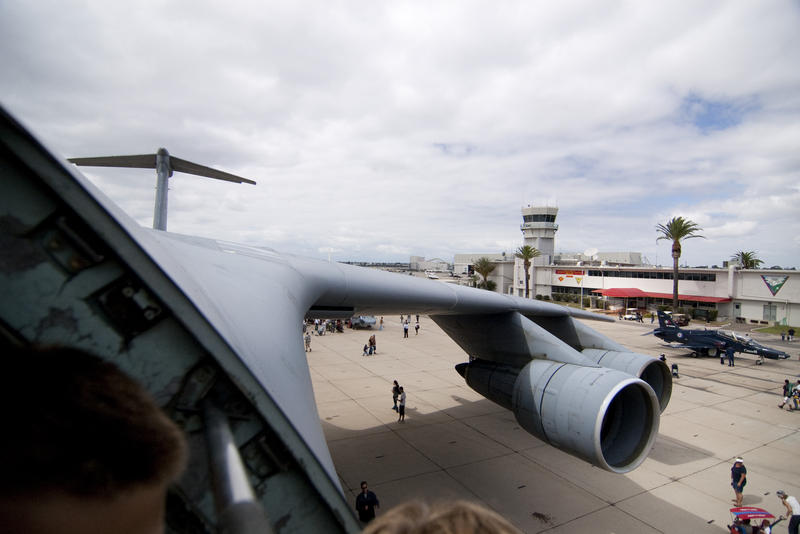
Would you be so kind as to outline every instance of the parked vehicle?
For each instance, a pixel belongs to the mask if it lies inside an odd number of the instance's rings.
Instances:
[[[663,312],[670,317],[676,326],[684,326],[688,325],[690,321],[690,317],[688,315],[680,313],[673,313],[669,311]]]
[[[350,319],[351,328],[355,329],[360,328],[372,328],[376,323],[376,318],[373,316],[355,316]]]
[[[635,321],[639,318],[639,313],[638,308],[627,308],[625,313],[622,318],[625,320],[631,320]]]

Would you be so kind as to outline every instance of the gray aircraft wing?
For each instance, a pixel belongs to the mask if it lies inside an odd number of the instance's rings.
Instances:
[[[472,389],[512,411],[523,428],[551,444],[612,472],[628,472],[644,460],[657,434],[659,415],[670,398],[670,370],[654,357],[633,353],[574,319],[605,319],[581,310],[423,279],[277,253],[269,249],[143,229],[76,170],[56,157],[2,109],[0,135],[4,174],[0,191],[0,289],[6,297],[0,300],[0,341],[25,344],[57,344],[79,347],[113,361],[140,380],[188,434],[192,455],[188,471],[172,493],[167,519],[192,523],[211,532],[226,515],[226,501],[211,498],[221,490],[214,463],[204,460],[215,446],[203,437],[205,405],[212,404],[228,417],[232,447],[241,458],[243,490],[262,506],[272,526],[284,532],[360,530],[345,500],[321,429],[299,327],[302,318],[411,313],[429,314],[470,356],[458,369]]]

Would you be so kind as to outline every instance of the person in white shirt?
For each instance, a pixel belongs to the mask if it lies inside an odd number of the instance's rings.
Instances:
[[[406,395],[402,386],[400,386],[399,389],[400,397],[399,395],[398,413],[399,415],[398,422],[404,422],[405,415]]]
[[[789,534],[798,534],[798,528],[800,525],[800,504],[794,496],[787,495],[783,490],[778,490],[776,493],[781,500],[786,509],[789,520],[788,530]]]

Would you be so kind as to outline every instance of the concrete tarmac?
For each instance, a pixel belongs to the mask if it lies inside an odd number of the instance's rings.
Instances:
[[[793,359],[756,365],[753,355],[737,355],[735,367],[722,366],[717,358],[691,358],[685,350],[669,348],[650,334],[651,324],[586,322],[593,328],[639,353],[667,356],[667,364],[678,363],[680,378],[674,380],[672,400],[661,418],[660,433],[647,461],[628,475],[616,475],[594,467],[534,438],[519,427],[513,414],[472,391],[453,368],[468,356],[428,318],[421,315],[419,336],[412,329],[404,340],[399,316],[385,317],[384,330],[360,330],[314,337],[308,357],[320,418],[346,498],[353,503],[361,480],[367,480],[379,498],[383,511],[407,500],[469,499],[490,507],[527,533],[588,533],[727,532],[734,493],[729,483],[733,457],[742,456],[748,472],[743,505],[765,508],[777,516],[785,512],[774,492],[779,489],[800,497],[800,411],[778,410],[783,379],[797,380],[800,367],[797,357],[800,342],[788,344]],[[407,393],[406,421],[400,424],[392,407],[391,385],[396,378]],[[364,357],[361,349],[373,332],[377,339],[377,355]],[[782,521],[772,532],[787,532],[787,521]]]

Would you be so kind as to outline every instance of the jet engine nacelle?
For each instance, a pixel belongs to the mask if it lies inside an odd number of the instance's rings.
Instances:
[[[633,470],[645,459],[657,434],[659,422],[659,402],[651,387],[640,379],[617,370],[600,367],[589,367],[544,360],[533,360],[521,369],[483,360],[474,360],[467,364],[461,364],[456,367],[472,388],[485,397],[512,411],[520,425],[528,432],[568,453],[609,471],[623,473]]]
[[[587,348],[582,350],[582,354],[593,363],[612,369],[618,370],[640,378],[648,384],[653,389],[659,402],[661,413],[666,408],[671,397],[672,387],[671,371],[665,363],[658,359],[644,354],[611,350]]]

